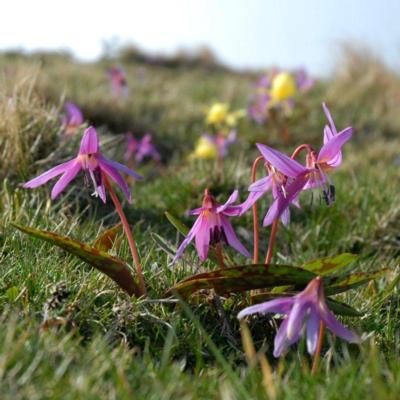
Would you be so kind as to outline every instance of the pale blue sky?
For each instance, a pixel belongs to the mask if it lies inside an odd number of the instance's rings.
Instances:
[[[0,49],[20,47],[26,49],[70,49],[80,58],[88,60],[93,59],[101,54],[102,42],[115,36],[123,42],[133,42],[150,51],[172,52],[180,47],[189,48],[205,44],[213,49],[221,60],[234,67],[261,67],[275,65],[286,68],[304,66],[315,74],[328,74],[337,61],[341,42],[350,41],[367,46],[380,55],[394,68],[400,68],[400,0],[278,0],[135,0],[125,1],[121,0],[105,1],[72,0],[60,2],[53,0],[14,0],[2,5],[0,27]]]

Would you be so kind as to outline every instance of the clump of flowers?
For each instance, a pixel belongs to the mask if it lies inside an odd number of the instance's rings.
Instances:
[[[126,135],[126,139],[127,149],[123,158],[128,162],[134,158],[137,163],[141,163],[145,158],[151,159],[156,162],[160,162],[161,158],[160,154],[157,150],[155,144],[154,144],[152,135],[150,133],[146,133],[141,139],[136,139],[132,133],[128,132]]]
[[[222,133],[218,133],[214,135],[205,134],[199,138],[196,144],[195,149],[190,155],[190,159],[214,159],[221,160],[227,156],[229,147],[236,142],[236,130],[232,130],[227,137]]]
[[[273,71],[269,74],[261,77],[255,86],[255,93],[252,98],[248,109],[248,113],[250,117],[260,124],[264,124],[272,116],[272,112],[278,110],[282,111],[285,115],[289,115],[294,107],[296,98],[299,94],[307,92],[314,85],[314,81],[308,76],[304,70],[300,70],[293,73],[285,71]]]
[[[79,128],[84,122],[83,114],[79,107],[75,104],[71,102],[66,102],[64,106],[64,114],[62,118],[62,125],[64,133],[69,136],[72,136],[76,134]]]

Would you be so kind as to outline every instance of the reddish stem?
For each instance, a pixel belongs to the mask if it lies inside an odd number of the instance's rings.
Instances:
[[[256,203],[252,206],[253,218],[253,239],[254,243],[253,254],[253,263],[256,264],[259,262],[259,235],[258,218],[257,205]],[[254,183],[256,179],[256,175],[257,167],[260,161],[264,159],[262,156],[258,156],[253,163],[252,169],[251,176],[252,183]]]
[[[268,244],[267,254],[265,260],[265,264],[269,264],[271,261],[273,253],[274,246],[277,230],[279,223],[279,219],[277,219],[273,222],[272,226]]]
[[[297,157],[302,150],[307,150],[309,153],[313,151],[313,148],[308,144],[303,144],[299,146],[298,146],[293,153],[291,157],[293,159],[297,158]]]
[[[320,321],[319,332],[318,340],[317,345],[316,351],[314,355],[312,367],[311,371],[311,375],[315,375],[318,369],[320,356],[322,348],[325,330],[325,325],[323,321]]]
[[[131,253],[136,267],[136,271],[139,281],[140,291],[141,289],[141,295],[145,295],[147,294],[139,256],[135,241],[133,235],[126,217],[119,200],[106,175],[102,174],[105,185],[109,192],[112,200],[115,206],[117,212],[121,220],[128,242]]]
[[[226,267],[224,261],[222,246],[222,244],[221,242],[217,242],[215,250],[216,250],[216,254],[218,262],[219,265],[221,269],[224,269]]]

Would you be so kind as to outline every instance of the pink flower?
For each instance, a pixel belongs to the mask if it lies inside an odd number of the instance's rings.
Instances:
[[[112,96],[116,98],[122,97],[126,97],[128,94],[128,88],[125,71],[121,66],[114,66],[109,69],[108,73],[110,78]]]
[[[92,126],[86,129],[82,139],[79,152],[76,158],[54,167],[37,177],[27,182],[22,186],[25,188],[35,188],[46,183],[53,178],[62,175],[53,188],[51,194],[51,198],[55,199],[77,175],[82,170],[88,173],[93,183],[95,190],[94,194],[99,196],[105,204],[106,196],[103,175],[108,176],[119,186],[126,196],[129,202],[131,201],[131,194],[127,184],[119,173],[121,171],[130,175],[137,179],[143,178],[135,172],[120,163],[104,158],[101,154],[99,148],[99,144],[96,130]]]
[[[274,346],[274,356],[279,357],[290,346],[299,340],[302,332],[305,332],[307,339],[307,349],[310,354],[314,353],[316,349],[318,338],[319,326],[321,321],[336,335],[349,342],[356,343],[360,341],[359,337],[340,323],[329,309],[327,305],[324,293],[323,282],[321,277],[317,277],[311,281],[303,291],[292,297],[283,297],[245,308],[238,314],[238,318],[241,319],[249,315],[256,313],[267,314],[265,313],[283,314],[287,316],[283,321],[275,337]]]
[[[224,243],[234,248],[246,257],[250,257],[249,253],[239,240],[236,235],[227,217],[239,215],[241,210],[240,206],[231,205],[237,200],[238,194],[238,190],[234,191],[225,204],[221,205],[216,202],[214,198],[206,188],[204,194],[203,203],[201,208],[195,209],[190,212],[191,215],[198,215],[197,219],[187,236],[181,244],[173,260],[173,264],[181,257],[188,244],[195,238],[196,247],[200,259],[203,263],[207,257],[210,245],[214,245],[218,243]]]
[[[65,114],[62,119],[62,124],[67,135],[73,135],[77,132],[77,128],[84,123],[83,115],[81,111],[78,106],[71,102],[67,102],[64,106]]]
[[[126,136],[127,146],[127,150],[124,157],[127,162],[135,155],[135,161],[139,163],[146,158],[150,158],[157,162],[160,162],[161,157],[155,146],[153,142],[152,136],[150,133],[146,133],[141,140],[136,140],[131,132],[128,132]]]

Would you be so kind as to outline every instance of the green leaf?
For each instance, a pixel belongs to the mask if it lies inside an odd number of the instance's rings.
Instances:
[[[323,276],[334,273],[346,266],[357,259],[358,257],[357,255],[349,253],[344,253],[339,255],[308,261],[300,267],[314,273],[318,275]]]
[[[108,229],[101,233],[101,234],[95,241],[93,245],[96,248],[103,251],[107,252],[112,248],[117,237],[122,231],[122,223],[120,223]]]
[[[190,229],[184,224],[178,220],[178,219],[168,212],[165,212],[165,215],[170,223],[181,233],[186,237]]]
[[[278,265],[253,264],[249,265],[236,266],[195,275],[178,282],[174,287],[168,290],[167,295],[176,293],[185,298],[197,291],[203,289],[213,289],[218,293],[222,293],[238,292],[256,289],[287,285],[299,285],[303,286],[316,276],[314,273],[296,267],[284,265]]]
[[[372,280],[376,279],[380,277],[389,270],[385,268],[378,271],[363,273],[364,272],[354,273],[341,277],[333,278],[328,280],[328,282],[325,286],[325,291],[327,295],[331,295],[341,293],[367,283]]]
[[[151,236],[154,242],[163,250],[168,254],[172,256],[174,256],[176,252],[176,249],[172,248],[170,244],[162,237],[156,233],[152,232],[151,231]]]
[[[44,231],[33,228],[27,227],[12,223],[14,227],[27,234],[34,237],[48,242],[59,247],[72,254],[78,257],[95,268],[108,276],[130,295],[140,296],[141,292],[138,285],[135,281],[127,264],[122,260],[94,247],[92,247],[68,237],[62,236],[53,232]]]

